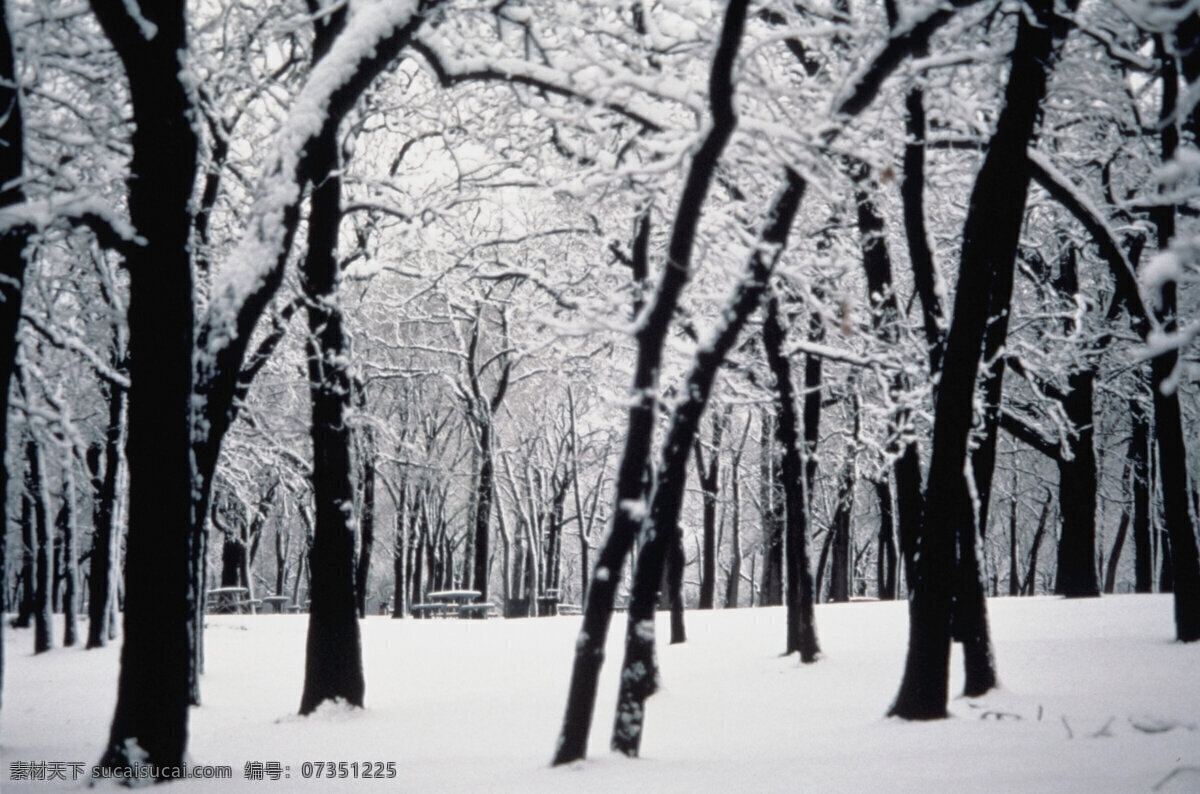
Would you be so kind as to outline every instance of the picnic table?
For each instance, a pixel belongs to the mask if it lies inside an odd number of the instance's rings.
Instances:
[[[481,595],[481,591],[462,589],[460,590],[447,590],[428,592],[427,597],[430,603],[413,605],[412,610],[418,616],[448,617],[453,614],[461,618],[486,618],[495,607],[492,603],[474,603]]]
[[[253,604],[248,598],[249,592],[248,588],[242,587],[222,587],[207,590],[206,611],[213,614],[229,614],[242,612]]]
[[[276,614],[283,614],[287,609],[290,599],[286,596],[266,596],[262,598],[262,602],[271,608]]]

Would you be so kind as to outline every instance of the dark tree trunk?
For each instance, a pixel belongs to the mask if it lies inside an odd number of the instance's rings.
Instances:
[[[488,560],[490,537],[490,521],[491,507],[494,491],[494,463],[492,453],[492,430],[490,416],[485,424],[479,428],[480,467],[476,490],[476,515],[473,533],[474,559],[472,574],[472,587],[481,593],[481,600],[486,601],[489,595],[488,580]]]
[[[103,647],[107,644],[118,576],[117,563],[120,547],[120,528],[118,520],[118,487],[124,462],[122,451],[124,447],[127,393],[113,385],[109,397],[109,419],[104,447],[96,446],[89,450],[88,460],[93,486],[93,540],[89,578],[89,621],[87,649]]]
[[[35,609],[35,537],[33,512],[33,499],[27,489],[21,493],[21,507],[20,518],[22,559],[21,563],[18,613],[14,622],[14,628],[28,628],[32,625]]]
[[[1189,508],[1187,450],[1184,440],[1182,415],[1177,388],[1169,385],[1179,363],[1179,351],[1173,350],[1156,356],[1151,362],[1155,438],[1159,456],[1159,472],[1166,537],[1168,541],[1177,640],[1184,642],[1200,641],[1200,552]],[[1161,37],[1156,40],[1162,67],[1162,158],[1164,162],[1174,157],[1179,138],[1176,120],[1178,80],[1175,56],[1167,52]],[[1163,331],[1168,334],[1178,330],[1177,303],[1177,285],[1173,280],[1160,285],[1154,310]],[[1164,205],[1153,212],[1160,249],[1166,249],[1175,235],[1175,205]]]
[[[785,183],[770,208],[759,243],[721,316],[726,322],[713,340],[695,353],[681,393],[688,396],[673,409],[657,471],[650,512],[644,530],[644,541],[640,546],[629,607],[625,649],[611,748],[628,756],[639,755],[646,700],[657,689],[658,677],[655,649],[655,595],[669,546],[677,542],[679,514],[685,488],[688,453],[697,433],[716,375],[751,313],[756,309],[766,290],[773,268],[785,247],[792,223],[807,185],[799,175],[789,169],[785,173]],[[737,2],[731,3],[726,31],[734,14],[744,18],[745,8],[734,11]]]
[[[1048,520],[1052,498],[1051,494],[1047,492],[1038,524],[1031,546],[1028,566],[1023,587],[1023,591],[1026,595],[1033,596],[1037,594],[1037,579],[1039,550],[1048,524]]]
[[[763,410],[760,437],[760,519],[763,548],[763,566],[761,575],[760,606],[775,606],[783,604],[783,586],[784,536],[785,531],[783,485],[779,462],[775,449],[775,438],[777,434],[778,407],[774,414]]]
[[[350,454],[350,431],[345,420],[352,388],[345,361],[348,353],[337,295],[339,269],[335,255],[341,211],[341,185],[336,127],[319,136],[308,152],[313,175],[307,253],[303,265],[303,285],[307,302],[309,333],[307,348],[312,413],[313,473],[315,523],[310,561],[311,583],[304,684],[299,711],[308,715],[325,701],[339,698],[353,706],[362,707],[365,687],[355,597],[355,533],[354,498]],[[340,18],[317,23],[317,49],[328,49],[340,23]]]
[[[1123,510],[1120,518],[1117,532],[1113,542],[1113,546],[1107,564],[1104,586],[1104,593],[1109,594],[1114,594],[1118,567],[1124,544],[1126,540],[1130,521],[1130,514],[1128,510]]]
[[[872,314],[872,327],[880,340],[891,348],[899,343],[902,317],[894,288],[891,257],[886,242],[884,219],[867,192],[861,189],[856,192],[857,213],[863,262]],[[905,373],[896,373],[891,380],[888,393],[895,408],[889,413],[887,451],[893,458],[893,475],[897,488],[898,529],[908,577],[912,575],[911,566],[920,521],[921,499],[921,474],[918,448],[915,440],[903,440],[910,420],[902,398],[909,385]],[[911,252],[915,277],[922,289],[923,306],[926,312],[927,339],[932,351],[940,342],[940,303],[932,287],[932,258],[924,241],[923,186],[908,184],[908,167],[920,177],[923,171],[923,109],[919,89],[914,90],[917,116],[910,113],[910,133],[916,136],[906,146],[906,176],[902,188],[906,224],[919,249]],[[892,594],[880,598],[896,598],[895,575],[891,574],[892,584],[883,588],[884,573],[881,568],[878,579],[881,590]],[[891,494],[888,490],[888,543],[893,543]],[[866,166],[859,166],[854,175],[859,184],[868,174]],[[935,371],[941,353],[931,353],[931,371]],[[886,547],[881,533],[881,552]]]
[[[821,600],[825,591],[824,587],[825,573],[827,566],[834,536],[832,529],[825,531],[824,538],[816,567],[815,586],[815,594],[818,600]]]
[[[763,326],[763,341],[778,396],[778,421],[776,426],[779,445],[782,451],[781,466],[785,500],[787,581],[787,620],[785,654],[798,653],[803,663],[815,662],[820,649],[816,633],[814,611],[814,585],[809,550],[810,505],[802,459],[796,396],[792,380],[790,363],[786,353],[786,328],[780,316],[777,296],[773,294],[768,298]]]
[[[140,12],[157,30],[148,40],[125,4],[111,0],[94,0],[91,6],[125,66],[133,108],[132,154],[127,200],[132,224],[147,243],[127,250],[125,263],[131,279],[128,311],[130,391],[128,430],[129,506],[125,569],[124,639],[115,712],[102,767],[126,767],[142,762],[172,773],[181,767],[186,749],[191,639],[188,628],[197,594],[190,591],[191,462],[189,454],[193,340],[193,289],[189,244],[192,199],[198,148],[191,97],[180,76],[179,53],[187,51],[186,15],[183,2],[162,3]]]
[[[914,86],[907,95],[905,102],[906,114],[905,118],[907,138],[903,159],[903,172],[900,185],[905,231],[916,291],[922,305],[922,318],[931,374],[935,376],[940,373],[945,343],[945,313],[937,287],[936,266],[928,240],[924,213],[926,122],[923,89]],[[925,53],[916,52],[917,57]]]
[[[1163,529],[1158,531],[1160,542],[1160,560],[1158,589],[1160,593],[1174,593],[1175,585],[1171,560],[1171,539],[1168,530]]]
[[[223,537],[221,551],[222,561],[220,581],[220,587],[245,587],[245,582],[242,575],[246,553],[245,545],[239,537],[227,534]]]
[[[1009,596],[1019,596],[1021,591],[1019,569],[1017,564],[1018,548],[1018,540],[1017,536],[1018,528],[1017,516],[1018,512],[1018,501],[1016,497],[1016,490],[1014,486],[1012,497],[1010,501],[1009,532],[1009,553],[1010,557],[1009,574]]]
[[[699,609],[714,609],[716,585],[716,561],[717,507],[720,466],[720,454],[723,424],[721,415],[714,412],[712,418],[711,456],[705,465],[702,447],[698,438],[694,448],[698,476],[703,496],[702,519],[703,523]]]
[[[974,394],[989,315],[1000,307],[990,296],[1010,293],[1017,244],[1024,215],[1030,172],[1026,149],[1034,138],[1051,63],[1066,32],[1066,19],[1056,16],[1050,0],[1037,0],[1020,16],[1005,99],[989,149],[974,184],[964,227],[960,269],[951,328],[948,336],[936,404],[932,453],[921,533],[920,554],[911,590],[909,647],[903,681],[889,714],[907,719],[933,719],[946,717],[952,622],[969,655],[983,666],[968,661],[966,691],[976,695],[994,685],[995,677],[986,629],[986,610],[977,573],[964,589],[956,558],[968,550],[974,556],[975,516],[965,476],[973,403],[962,396]]]
[[[851,523],[854,501],[854,493],[857,477],[857,467],[854,461],[855,453],[853,449],[847,449],[847,458],[840,475],[835,508],[830,527],[831,541],[830,600],[836,602],[848,602],[851,594]]]
[[[741,509],[740,496],[740,477],[739,473],[741,452],[740,446],[735,455],[730,468],[729,481],[731,509],[730,524],[730,565],[725,589],[724,608],[738,608],[739,598],[742,558],[740,518]],[[743,444],[746,437],[743,433]],[[747,421],[747,430],[750,428]]]
[[[0,209],[23,202],[24,127],[18,76],[6,7],[0,7],[0,108],[4,109],[0,121]],[[26,263],[24,256],[28,233],[24,228],[14,228],[0,234],[0,451],[8,448],[8,395],[15,364],[18,325],[20,316]],[[0,518],[7,527],[9,474],[6,466],[0,460]],[[2,690],[4,664],[3,645],[3,622],[0,620],[0,694]],[[4,549],[0,548],[0,580],[7,583],[7,572]],[[0,532],[0,547],[5,547],[6,532]]]
[[[1067,440],[1068,452],[1059,456],[1059,504],[1070,508],[1061,510],[1061,530],[1057,557],[1056,594],[1075,597],[1095,596],[1099,594],[1095,556],[1096,542],[1095,523],[1097,484],[1096,461],[1093,437],[1093,391],[1095,372],[1086,370],[1072,372],[1068,377],[1068,392],[1065,396],[1064,411],[1074,430]]]
[[[1133,503],[1132,530],[1134,549],[1135,591],[1139,593],[1153,593],[1153,552],[1151,546],[1150,484],[1149,458],[1150,436],[1150,422],[1140,400],[1133,398],[1129,403],[1133,425],[1129,451],[1131,474],[1130,485]]]
[[[686,560],[682,534],[678,529],[674,532],[675,538],[668,553],[666,577],[669,595],[670,619],[671,632],[670,637],[670,644],[681,644],[686,642],[685,610],[682,590]]]
[[[391,617],[395,619],[403,618],[407,611],[409,591],[408,581],[411,574],[411,556],[410,545],[407,541],[407,510],[408,504],[405,494],[405,488],[401,487],[396,506],[392,561],[393,591]]]
[[[880,524],[876,565],[877,595],[880,600],[894,600],[897,596],[896,576],[898,559],[894,529],[894,511],[891,490],[886,479],[880,479],[874,483],[880,510]]]
[[[73,647],[78,641],[79,573],[77,536],[78,532],[75,508],[74,478],[72,457],[68,456],[63,464],[62,485],[63,490],[62,503],[56,522],[62,539],[64,584],[63,591],[63,606],[64,624],[63,647]]]
[[[584,618],[576,648],[563,725],[552,762],[559,765],[585,758],[598,680],[603,661],[614,598],[626,559],[636,539],[646,508],[650,471],[650,453],[655,424],[659,376],[665,339],[683,288],[689,279],[697,226],[720,157],[737,123],[733,105],[732,71],[747,10],[746,0],[730,0],[710,74],[711,125],[694,155],[677,208],[662,276],[636,333],[637,352],[624,450],[618,470],[612,526],[598,554],[596,571],[591,580],[584,608]],[[642,213],[631,259],[638,287],[648,276],[649,215]]]
[[[426,554],[426,538],[424,532],[420,532],[417,536],[413,552],[413,569],[410,581],[411,593],[411,600],[413,604],[423,603],[424,562]]]
[[[373,434],[369,427],[363,431],[362,447],[363,451],[361,497],[362,512],[360,526],[360,542],[355,581],[356,585],[356,606],[360,618],[366,617],[370,567],[374,541],[376,491],[375,478],[375,455]]]
[[[26,444],[26,490],[32,503],[35,546],[33,615],[34,619],[34,653],[46,652],[52,648],[51,585],[50,544],[51,536],[48,518],[48,498],[42,452],[37,442],[30,440]]]

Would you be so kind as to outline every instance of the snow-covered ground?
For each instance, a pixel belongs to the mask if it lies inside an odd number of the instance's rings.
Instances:
[[[232,766],[233,781],[172,783],[169,791],[290,791],[297,788],[384,791],[689,791],[1060,791],[1087,792],[1200,791],[1200,644],[1175,644],[1169,596],[1120,596],[1094,600],[996,599],[989,603],[1002,689],[976,701],[954,700],[952,720],[908,724],[882,716],[899,684],[908,622],[902,602],[819,606],[817,620],[824,656],[814,666],[778,656],[785,636],[782,608],[688,613],[689,643],[659,648],[665,688],[649,701],[642,759],[632,761],[607,752],[625,616],[615,617],[587,762],[565,768],[548,768],[563,710],[579,617],[524,620],[418,621],[370,617],[363,624],[367,680],[366,710],[325,709],[307,720],[295,716],[302,686],[305,616],[210,616],[202,707],[192,710],[190,750],[193,763]],[[14,763],[52,761],[93,763],[99,755],[114,703],[118,650],[59,650],[33,658],[31,632],[6,630],[6,676],[0,724],[0,790],[40,790],[52,784],[13,782]],[[303,780],[307,761],[395,762],[394,780]],[[290,779],[246,780],[246,762],[278,762]],[[956,654],[952,690],[961,686]]]

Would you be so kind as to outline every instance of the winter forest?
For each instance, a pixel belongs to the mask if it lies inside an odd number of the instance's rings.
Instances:
[[[554,721],[533,727],[544,766],[580,769],[593,734],[621,755],[638,758],[652,733],[664,658],[733,611],[759,621],[796,682],[838,659],[824,628],[845,616],[888,616],[901,656],[884,667],[874,713],[892,728],[945,723],[959,694],[984,698],[1005,680],[1005,657],[992,640],[993,609],[1115,609],[1162,616],[1153,654],[1178,654],[1193,696],[1200,628],[1200,4],[1191,0],[303,0],[67,0],[10,0],[0,6],[0,449],[0,612],[4,613],[0,747],[19,742],[25,716],[8,704],[51,659],[114,653],[86,762],[107,770],[141,766],[168,781],[189,761],[189,716],[203,713],[220,628],[300,632],[291,712],[370,708],[369,688],[406,670],[370,667],[364,636],[397,625],[415,647],[452,635],[504,638],[555,625]],[[714,639],[703,653],[734,656],[739,641]],[[611,737],[595,712],[616,694]]]

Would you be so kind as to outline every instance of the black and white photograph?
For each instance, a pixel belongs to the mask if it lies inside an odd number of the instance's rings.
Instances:
[[[1199,792],[1200,768],[1200,0],[0,0],[0,588],[0,791],[80,791],[161,785],[166,792],[970,792]]]

